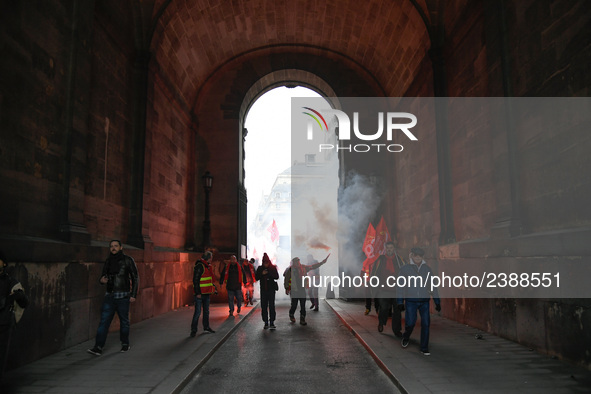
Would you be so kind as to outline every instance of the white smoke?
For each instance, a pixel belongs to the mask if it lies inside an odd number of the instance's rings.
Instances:
[[[375,218],[375,214],[380,204],[383,197],[383,193],[382,188],[375,184],[370,177],[352,171],[347,174],[345,186],[341,188],[339,203],[339,216],[338,239],[342,253],[340,260],[341,269],[345,270],[349,269],[351,273],[356,274],[361,270],[362,263],[365,258],[362,251],[362,247],[368,225]]]

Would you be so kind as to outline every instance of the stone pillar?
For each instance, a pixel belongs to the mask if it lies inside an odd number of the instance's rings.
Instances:
[[[196,250],[198,243],[196,239],[196,220],[197,222],[196,201],[197,180],[196,173],[196,154],[197,145],[196,141],[197,127],[197,121],[193,120],[191,124],[190,140],[189,144],[188,153],[187,178],[187,194],[188,198],[186,200],[186,234],[185,249],[190,250]]]
[[[91,237],[84,224],[84,186],[86,175],[86,165],[87,151],[86,142],[91,62],[89,45],[93,20],[94,1],[86,3],[82,8],[77,0],[71,3],[71,25],[67,74],[64,131],[64,150],[61,216],[59,230],[59,238],[67,242],[73,243],[90,244]]]
[[[435,106],[435,114],[436,130],[438,175],[440,223],[441,231],[438,244],[442,245],[452,243],[456,241],[453,217],[453,201],[448,124],[447,84],[446,80],[445,63],[442,44],[432,40],[432,46],[429,52],[433,67]]]
[[[517,146],[515,138],[514,105],[512,101],[513,91],[510,49],[509,51],[506,15],[505,0],[490,3],[487,14],[493,16],[493,20],[489,21],[489,25],[496,26],[496,31],[492,31],[490,35],[497,35],[497,39],[492,38],[497,45],[492,45],[500,55],[501,75],[503,90],[503,94],[505,98],[500,114],[503,115],[504,123],[495,128],[493,138],[493,150],[496,185],[497,219],[491,230],[491,238],[503,238],[516,236],[522,234],[522,228],[520,202],[519,176],[517,158]]]
[[[150,54],[148,50],[138,50],[133,66],[132,101],[132,113],[131,117],[132,121],[132,144],[130,152],[131,165],[130,184],[129,229],[127,242],[132,245],[144,249],[152,244],[152,242],[148,234],[148,229],[144,222],[144,212],[143,208],[144,194],[144,185],[149,184],[148,180],[151,173],[145,168],[146,144],[146,125],[148,70],[148,66],[150,58]]]

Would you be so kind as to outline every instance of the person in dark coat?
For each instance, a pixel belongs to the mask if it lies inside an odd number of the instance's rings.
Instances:
[[[260,281],[261,311],[262,320],[264,321],[264,329],[276,329],[274,322],[276,318],[275,301],[275,297],[278,286],[276,281],[279,277],[278,271],[276,266],[272,264],[267,254],[264,253],[262,261],[262,265],[257,268],[255,275],[256,280]]]
[[[383,333],[383,329],[387,322],[389,314],[392,314],[392,329],[396,337],[402,337],[401,326],[401,313],[399,309],[395,307],[396,303],[396,289],[387,286],[375,289],[375,297],[379,303],[378,324],[378,331]],[[379,278],[379,283],[386,285],[389,277],[396,277],[401,269],[405,264],[404,260],[396,253],[394,244],[391,240],[385,243],[386,248],[385,255],[381,255],[373,264],[371,270],[371,276],[375,276]]]

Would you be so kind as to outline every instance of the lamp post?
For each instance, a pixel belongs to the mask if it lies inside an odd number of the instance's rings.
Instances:
[[[208,170],[202,177],[203,185],[205,193],[205,211],[203,225],[203,244],[204,252],[209,247],[211,247],[211,234],[210,213],[210,209],[209,194],[212,188],[213,182],[213,177]]]

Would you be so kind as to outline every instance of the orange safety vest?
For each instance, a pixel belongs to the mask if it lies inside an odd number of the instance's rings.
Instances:
[[[204,271],[200,279],[200,286],[201,294],[213,294],[215,289],[213,281],[213,273],[211,269],[211,266],[200,261],[199,263],[203,264],[204,268]]]
[[[243,282],[242,273],[242,268],[237,262],[236,264],[238,268],[239,282],[239,283],[242,287]],[[224,282],[227,284],[228,277],[229,273],[229,269],[231,265],[232,264],[228,264],[225,269]]]

